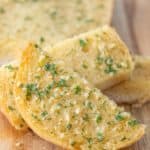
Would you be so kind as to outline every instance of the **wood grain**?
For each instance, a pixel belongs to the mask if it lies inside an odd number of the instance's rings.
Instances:
[[[150,37],[150,1],[148,0],[116,0],[115,8],[114,13],[112,25],[114,26],[122,38],[128,46],[131,52],[136,53],[138,53],[144,55],[150,55],[150,41],[149,43]],[[62,150],[62,149],[41,139],[35,135],[30,131],[23,133],[18,132],[11,127],[8,122],[2,114],[0,114],[0,145],[1,145],[0,150],[55,150]],[[146,104],[140,108],[136,108],[128,105],[125,106],[126,110],[130,111],[133,115],[139,119],[139,120],[147,125],[147,128],[146,135],[143,137],[144,138],[134,145],[126,149],[127,150],[150,150],[150,103]],[[4,142],[8,144],[3,145],[2,144]]]

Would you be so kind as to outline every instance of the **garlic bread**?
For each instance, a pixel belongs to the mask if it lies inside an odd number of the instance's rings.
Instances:
[[[72,1],[64,0],[0,0],[0,40],[5,40],[3,39],[10,38],[23,39],[30,42],[31,41],[42,43],[42,45],[49,45],[57,43],[57,42],[70,37],[77,34],[90,30],[102,25],[110,23],[112,14],[114,0],[93,0],[91,4],[91,0],[70,0]]]
[[[150,101],[150,64],[150,57],[138,56],[134,56],[135,65],[135,69],[133,71],[131,75],[131,78],[127,81],[123,82],[118,85],[116,85],[113,87],[104,91],[104,93],[110,97],[115,100],[119,103],[139,104],[143,104],[149,101]]]
[[[85,149],[97,150],[101,149],[114,150],[125,147],[137,141],[143,136],[145,127],[129,114],[119,107],[105,96],[97,89],[92,87],[85,79],[81,77],[73,70],[67,67],[63,60],[55,60],[37,48],[32,43],[24,52],[21,60],[21,64],[17,73],[15,88],[14,92],[16,96],[16,101],[17,107],[22,116],[33,131],[42,138],[53,143],[61,146],[67,149],[72,149],[76,150]]]
[[[128,79],[133,69],[133,62],[130,54],[127,48],[123,42],[121,40],[117,34],[112,28],[107,26],[103,26],[103,27],[93,30],[70,39],[64,41],[56,45],[47,52],[55,59],[62,59],[68,67],[72,68],[85,78],[92,84],[97,87],[101,89],[105,89],[111,86],[120,82],[120,81]]]
[[[27,128],[27,126],[20,114],[17,110],[16,107],[15,102],[14,98],[15,99],[13,92],[13,87],[15,83],[15,78],[17,69],[16,65],[12,65],[11,64],[3,66],[0,69],[0,109],[1,111],[6,117],[14,128],[18,130],[26,130]]]

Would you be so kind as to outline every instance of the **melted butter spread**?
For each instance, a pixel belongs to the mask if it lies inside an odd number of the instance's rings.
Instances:
[[[55,143],[69,149],[102,149],[113,150],[123,147],[132,141],[136,140],[143,135],[144,127],[138,123],[138,121],[131,117],[129,113],[124,112],[122,108],[117,107],[115,103],[111,101],[105,96],[97,89],[92,87],[82,78],[75,72],[72,70],[68,69],[62,60],[56,61],[44,54],[35,49],[33,45],[30,45],[24,53],[23,59],[17,75],[18,86],[16,88],[16,96],[18,96],[17,105],[19,110],[23,117],[29,125],[37,134],[51,142]]]

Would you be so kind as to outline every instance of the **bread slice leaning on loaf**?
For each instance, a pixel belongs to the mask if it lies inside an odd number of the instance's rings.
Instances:
[[[97,89],[92,87],[87,80],[82,77],[72,69],[67,67],[66,63],[62,59],[55,60],[31,44],[24,52],[21,60],[21,64],[17,73],[15,88],[14,92],[17,98],[16,100],[17,108],[31,129],[42,138],[48,141],[61,146],[67,149],[82,150],[97,150],[101,149],[114,150],[125,147],[139,140],[144,134],[145,127],[129,114],[119,107],[105,96]]]
[[[92,84],[97,87],[101,89],[105,89],[120,82],[121,81],[128,79],[133,69],[133,62],[130,54],[127,48],[123,42],[121,40],[117,34],[112,28],[107,26],[102,26],[104,27],[99,28],[64,41],[54,46],[52,49],[48,50],[49,55],[53,57],[54,59],[58,60],[60,59],[64,61],[67,67],[73,68],[74,71],[78,72],[81,76],[85,78]]]
[[[13,127],[18,130],[25,130],[27,129],[27,125],[21,116],[16,107],[15,100],[16,97],[14,96],[13,91],[14,84],[16,84],[15,81],[16,74],[17,70],[18,69],[16,64],[15,63],[11,63],[13,64],[10,64],[0,67],[0,110],[5,116]]]
[[[103,92],[107,95],[113,99],[118,103],[136,104],[138,104],[140,105],[150,101],[150,64],[150,57],[138,56],[134,56],[135,68],[132,73],[130,79],[104,91]]]

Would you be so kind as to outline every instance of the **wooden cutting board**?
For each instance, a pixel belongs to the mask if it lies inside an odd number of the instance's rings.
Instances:
[[[128,46],[134,53],[139,53],[145,55],[150,55],[150,41],[149,43],[150,35],[150,1],[148,0],[116,0],[116,4],[114,14],[113,21],[113,25],[117,30]],[[0,150],[62,150],[62,149],[54,145],[43,140],[37,136],[31,131],[25,132],[26,133],[21,133],[17,131],[12,127],[11,126],[2,114],[0,112]],[[129,111],[139,120],[147,125],[147,129],[146,134],[139,142],[129,148],[125,149],[128,150],[150,150],[150,103],[148,103],[139,108],[136,108],[129,105],[124,107]]]

